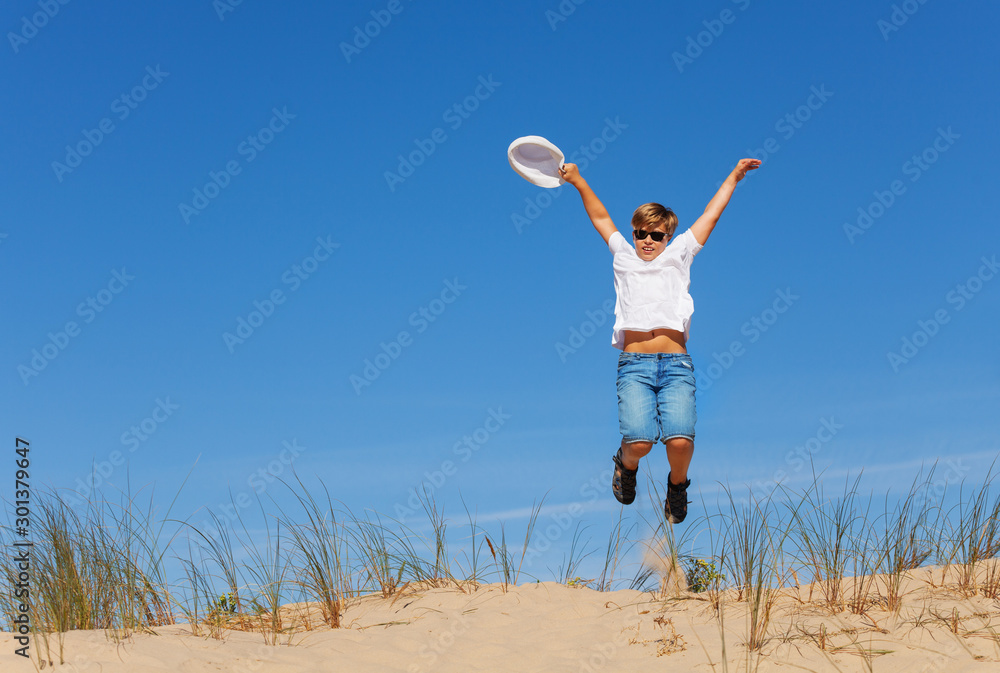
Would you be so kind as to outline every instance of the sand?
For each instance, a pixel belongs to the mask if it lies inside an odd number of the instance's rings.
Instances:
[[[342,629],[323,626],[317,608],[308,604],[287,604],[281,614],[286,632],[278,636],[278,645],[268,645],[260,632],[223,629],[214,638],[203,625],[198,636],[186,622],[153,628],[155,634],[136,634],[117,645],[102,631],[74,631],[64,636],[65,664],[58,663],[57,639],[52,638],[51,670],[100,673],[178,671],[195,673],[255,671],[294,672],[326,671],[367,672],[570,671],[886,671],[929,672],[1000,671],[1000,601],[979,594],[966,597],[957,591],[954,572],[931,568],[908,572],[901,609],[893,614],[877,599],[862,616],[826,607],[821,584],[783,589],[775,602],[761,655],[747,653],[747,604],[733,592],[721,593],[721,617],[706,594],[680,592],[666,598],[659,593],[624,590],[608,592],[550,582],[505,587],[501,585],[408,587],[389,598],[369,596],[352,601],[344,612]],[[35,671],[35,666],[12,653],[16,646],[12,634],[0,633],[0,671]]]

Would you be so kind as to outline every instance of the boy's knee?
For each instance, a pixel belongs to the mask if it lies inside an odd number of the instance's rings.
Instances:
[[[630,452],[638,457],[642,457],[651,452],[654,441],[646,441],[642,440],[636,441],[627,441],[623,439],[622,445]]]

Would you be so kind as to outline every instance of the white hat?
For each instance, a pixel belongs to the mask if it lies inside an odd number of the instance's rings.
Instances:
[[[558,170],[564,161],[564,156],[561,150],[543,137],[537,136],[526,136],[517,139],[511,143],[508,149],[508,157],[511,167],[522,177],[536,185],[547,188],[557,188],[565,182],[560,176]]]

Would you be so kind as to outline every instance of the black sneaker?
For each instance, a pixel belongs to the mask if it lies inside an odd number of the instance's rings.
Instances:
[[[618,501],[625,505],[629,505],[634,501],[636,493],[636,478],[637,470],[630,470],[625,468],[621,460],[621,448],[619,448],[617,453],[613,458],[616,467],[613,474],[612,485],[613,493]]]
[[[673,524],[677,524],[683,522],[686,517],[688,501],[687,498],[687,489],[690,485],[691,481],[689,479],[682,483],[676,485],[671,482],[668,474],[667,491],[667,497],[664,504],[664,511],[667,521]]]

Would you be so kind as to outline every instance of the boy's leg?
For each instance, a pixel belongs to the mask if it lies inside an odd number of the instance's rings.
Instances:
[[[670,465],[670,482],[676,485],[683,483],[687,480],[687,472],[693,456],[693,441],[686,437],[674,437],[665,441],[668,461]]]
[[[695,400],[696,388],[693,366],[690,356],[677,357],[662,367],[658,375],[660,387],[657,396],[657,408],[661,426],[660,432],[671,468],[671,482],[677,484],[685,482],[692,457],[697,416]]]
[[[622,462],[625,468],[631,470],[637,469],[640,459],[648,454],[659,437],[659,424],[657,420],[657,410],[658,402],[655,386],[656,362],[650,358],[624,352],[619,358],[617,386]]]
[[[636,493],[636,478],[639,459],[650,452],[653,442],[627,442],[623,439],[621,447],[613,459],[615,467],[612,479],[612,491],[618,501],[626,505],[631,504],[634,500]],[[630,447],[636,447],[634,455]]]
[[[661,428],[661,433],[671,468],[668,478],[667,493],[664,509],[667,520],[672,523],[681,523],[687,516],[687,489],[690,484],[687,474],[692,459],[696,420],[694,367],[689,355],[684,355],[665,362],[658,373],[658,381],[661,385],[657,399]]]
[[[649,453],[659,434],[659,427],[656,420],[657,406],[656,394],[652,384],[655,378],[656,363],[651,358],[629,353],[622,353],[619,357],[617,383],[620,429],[622,440],[618,454],[614,456],[615,470],[612,480],[612,490],[617,500],[628,505],[634,500],[636,472],[640,459]]]
[[[621,445],[622,462],[625,468],[632,470],[638,469],[639,461],[651,451],[654,442],[645,442],[641,441],[635,442],[628,442],[623,438]]]

